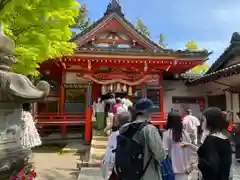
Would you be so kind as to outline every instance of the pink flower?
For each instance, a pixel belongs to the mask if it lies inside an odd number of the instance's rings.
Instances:
[[[26,171],[22,170],[21,169],[20,174],[25,174],[25,172]]]
[[[12,176],[10,180],[16,180],[18,179],[14,176],[13,178]]]
[[[35,178],[37,176],[37,172],[34,170],[31,171],[33,177]]]

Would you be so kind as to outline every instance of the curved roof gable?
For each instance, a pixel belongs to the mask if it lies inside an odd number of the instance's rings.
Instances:
[[[77,43],[78,46],[81,46],[85,44],[94,38],[97,34],[101,33],[104,29],[113,30],[113,31],[118,30],[125,31],[132,39],[140,44],[147,49],[151,50],[149,51],[159,52],[163,51],[163,48],[162,48],[143,34],[136,29],[133,24],[132,24],[125,18],[118,0],[110,0],[112,1],[108,4],[106,12],[105,11],[104,16],[94,23],[91,26],[75,36],[70,41]]]

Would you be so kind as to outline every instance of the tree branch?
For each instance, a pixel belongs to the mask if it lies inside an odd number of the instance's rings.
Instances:
[[[6,5],[12,1],[13,0],[1,0],[0,3],[0,12],[4,9]]]

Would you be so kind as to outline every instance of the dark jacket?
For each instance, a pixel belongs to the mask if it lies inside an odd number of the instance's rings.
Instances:
[[[199,162],[198,166],[200,171],[201,171],[204,180],[229,180],[230,170],[232,162],[232,152],[231,145],[227,137],[221,136],[209,135],[205,140],[204,142],[198,150],[198,154]]]

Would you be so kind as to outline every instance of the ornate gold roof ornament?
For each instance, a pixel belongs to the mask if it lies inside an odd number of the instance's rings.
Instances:
[[[126,84],[123,84],[123,92],[127,92],[127,88]]]
[[[110,92],[113,92],[113,84],[110,84],[109,87]]]
[[[131,96],[133,95],[132,88],[130,85],[128,88],[128,95]]]
[[[121,84],[119,83],[117,83],[116,88],[116,92],[119,92],[120,94],[121,90]]]

